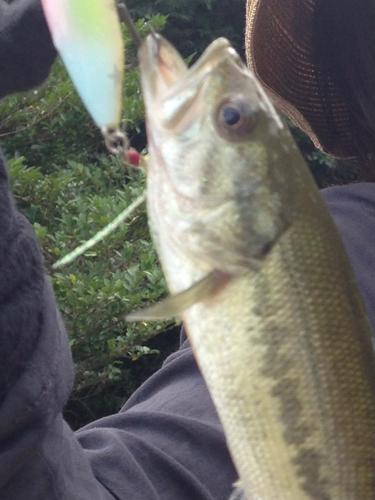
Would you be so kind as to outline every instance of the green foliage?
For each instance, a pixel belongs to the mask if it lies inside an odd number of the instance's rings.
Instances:
[[[115,382],[125,387],[130,385],[128,370],[122,370],[123,361],[128,358],[134,360],[153,351],[143,345],[153,335],[166,329],[169,323],[127,323],[124,316],[131,311],[155,302],[165,294],[166,287],[153,245],[149,239],[145,206],[140,207],[123,227],[69,266],[54,272],[51,266],[60,256],[69,252],[80,242],[86,240],[109,222],[135,199],[144,190],[145,176],[141,171],[128,170],[127,166],[116,158],[101,155],[96,158],[96,163],[88,166],[72,161],[62,171],[43,174],[40,168],[28,168],[22,156],[9,161],[12,181],[12,188],[19,206],[33,224],[44,255],[45,267],[52,280],[58,304],[70,336],[70,341],[76,366],[75,388],[72,397],[76,400],[94,393],[97,400],[108,392],[108,386]]]
[[[134,18],[143,17],[150,17],[158,13],[168,16],[167,24],[162,34],[182,53],[183,57],[187,57],[194,53],[198,56],[203,52],[210,42],[221,36],[228,38],[237,50],[243,55],[245,20],[245,10],[246,0],[132,0],[128,0],[127,4]]]
[[[353,159],[345,160],[338,160],[323,153],[315,147],[312,141],[305,133],[293,124],[287,117],[286,121],[297,144],[302,153],[319,188],[323,188],[332,185],[339,185],[348,183],[358,179],[359,167],[357,163]]]
[[[2,118],[0,122],[1,138],[7,138],[4,142],[6,154],[10,156],[28,149],[27,158],[33,164],[43,164],[46,170],[51,170],[55,164],[60,165],[66,162],[67,157],[74,158],[78,156],[85,160],[83,153],[87,154],[94,153],[92,143],[100,143],[100,133],[91,121],[86,112],[67,75],[62,63],[59,59],[55,64],[50,78],[47,83],[40,88],[24,94],[11,96],[0,104],[0,114]],[[77,145],[77,131],[79,131],[81,140]]]

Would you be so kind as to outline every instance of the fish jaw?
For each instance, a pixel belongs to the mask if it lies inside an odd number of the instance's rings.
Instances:
[[[236,275],[249,267],[256,269],[279,236],[286,230],[292,218],[294,196],[286,181],[286,176],[275,167],[276,162],[288,163],[282,158],[298,152],[285,127],[251,72],[246,67],[226,39],[219,39],[212,43],[198,61],[189,70],[175,49],[159,35],[150,35],[139,51],[142,87],[144,96],[150,160],[148,167],[148,195],[149,219],[163,265],[168,266],[174,252],[187,262],[193,262],[193,270],[202,269],[196,279],[215,269]],[[220,121],[220,112],[228,104],[245,108],[242,130],[227,130]],[[165,274],[173,292],[181,291],[181,287],[189,285],[186,280],[175,286]],[[291,200],[289,213],[283,209],[280,193]],[[160,249],[164,241],[168,241],[168,248]]]

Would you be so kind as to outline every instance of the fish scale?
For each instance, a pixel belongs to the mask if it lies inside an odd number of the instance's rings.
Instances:
[[[239,483],[248,500],[375,500],[375,364],[370,325],[342,241],[320,194],[289,133],[256,80],[225,39],[216,40],[189,71],[178,53],[161,36],[153,35],[146,39],[139,53],[143,93],[145,102],[150,156],[147,172],[147,197],[150,225],[172,298],[134,315],[130,319],[153,319],[174,313],[183,319],[193,350],[218,412],[239,477]],[[224,110],[229,108],[230,123],[226,123]]]

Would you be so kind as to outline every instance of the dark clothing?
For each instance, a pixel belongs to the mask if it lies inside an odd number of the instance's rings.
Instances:
[[[373,336],[375,331],[375,219],[375,183],[359,183],[345,186],[326,188],[321,191],[342,237],[347,252],[361,292],[371,323]]]
[[[40,84],[47,78],[50,67],[56,55],[42,11],[39,0],[17,0],[9,5],[0,0],[0,99],[8,94],[23,91]]]
[[[163,367],[134,394],[119,413],[97,421],[74,434],[64,422],[61,413],[72,387],[72,362],[66,334],[56,307],[51,287],[43,272],[40,254],[33,232],[26,220],[17,212],[10,194],[4,163],[0,162],[0,398],[0,500],[223,500],[228,498],[236,474],[226,448],[224,434],[207,390],[187,341],[184,337],[180,350],[168,358]],[[354,184],[349,186],[326,189],[323,193],[343,238],[374,328],[375,271],[375,184]],[[14,39],[9,28],[3,33],[3,12],[9,8],[0,3],[0,95],[40,82],[46,74],[50,61],[39,67],[39,76],[34,80],[18,82],[18,86],[2,77],[5,66],[8,70],[3,41]],[[45,61],[53,56],[47,34],[44,41],[45,52],[38,55]],[[24,3],[31,11],[39,12],[37,1]],[[35,23],[44,34],[40,19]],[[22,24],[26,32],[31,21]]]

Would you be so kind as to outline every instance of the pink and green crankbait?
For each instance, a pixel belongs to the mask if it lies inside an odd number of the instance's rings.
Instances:
[[[121,143],[122,134],[120,130],[122,95],[122,88],[125,58],[124,45],[120,21],[118,15],[115,0],[42,0],[42,5],[54,44],[60,55],[75,86],[88,111],[96,124],[101,130],[110,149],[112,144]]]

